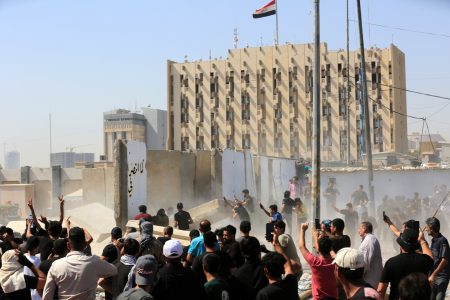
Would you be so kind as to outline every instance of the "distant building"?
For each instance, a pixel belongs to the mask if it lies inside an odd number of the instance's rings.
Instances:
[[[167,111],[156,109],[149,107],[143,107],[141,113],[132,112],[128,110],[119,109],[104,113],[104,141],[105,157],[106,161],[113,161],[114,142],[119,139],[126,141],[140,141],[146,143],[148,149],[162,150],[166,149],[167,129]]]
[[[409,151],[419,151],[421,143],[437,143],[446,142],[445,138],[444,138],[439,134],[422,135],[422,134],[418,132],[414,132],[408,135],[408,147]]]
[[[95,158],[95,157],[94,153],[85,153],[65,152],[61,152],[57,153],[52,153],[51,156],[51,166],[60,166],[63,168],[71,168],[75,167],[76,164],[89,164],[94,162]]]
[[[7,169],[20,169],[20,153],[17,151],[13,150],[5,153],[5,158],[4,156],[5,163],[4,168]]]
[[[253,154],[300,159],[310,159],[312,150],[312,72],[314,52],[312,44],[284,45],[234,49],[229,49],[227,59],[181,62],[167,61],[168,149],[186,151],[200,149],[249,149]],[[320,97],[322,161],[345,161],[349,145],[352,162],[363,158],[361,147],[363,140],[361,94],[359,85],[361,59],[360,50],[350,52],[350,66],[347,66],[346,52],[342,50],[329,51],[324,42],[321,46],[321,92]],[[374,47],[365,50],[367,68],[366,69],[372,144],[374,153],[386,152],[403,153],[408,152],[406,112],[405,73],[405,54],[394,45],[384,49]],[[347,69],[350,69],[350,99],[347,99]],[[346,124],[350,118],[350,129]],[[394,89],[388,86],[400,87]]]
[[[167,130],[167,111],[153,108],[149,107],[143,107],[142,110],[144,116],[146,120],[146,139],[147,149],[158,150],[166,150]]]

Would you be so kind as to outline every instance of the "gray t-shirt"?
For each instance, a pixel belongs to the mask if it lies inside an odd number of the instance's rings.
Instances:
[[[134,288],[124,292],[118,296],[117,300],[153,300],[153,297],[148,293],[144,290],[140,288]]]

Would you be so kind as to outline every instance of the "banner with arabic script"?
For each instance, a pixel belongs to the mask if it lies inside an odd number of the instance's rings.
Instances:
[[[138,214],[139,210],[138,209],[139,205],[147,205],[147,172],[146,167],[147,149],[145,143],[134,141],[127,141],[127,151],[128,169],[127,173],[128,181],[128,218],[132,219],[134,215]]]

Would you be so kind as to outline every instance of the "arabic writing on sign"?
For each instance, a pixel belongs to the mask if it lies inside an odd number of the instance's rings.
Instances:
[[[134,165],[132,169],[131,170],[130,169],[128,174],[129,180],[128,194],[129,198],[131,198],[133,194],[133,178],[144,172],[145,161],[143,160],[140,162],[134,163]]]

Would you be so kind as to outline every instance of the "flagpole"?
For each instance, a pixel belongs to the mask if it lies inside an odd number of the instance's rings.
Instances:
[[[279,38],[278,21],[278,10],[277,3],[278,5],[278,0],[275,0],[275,4],[276,18],[276,43],[274,44],[278,45],[279,43]]]

